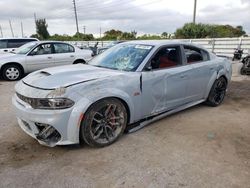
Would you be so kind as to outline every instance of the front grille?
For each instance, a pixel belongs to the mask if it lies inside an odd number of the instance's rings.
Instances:
[[[32,106],[34,106],[36,101],[34,98],[32,98],[26,97],[18,93],[16,93],[16,94],[18,98],[26,103],[27,103]]]

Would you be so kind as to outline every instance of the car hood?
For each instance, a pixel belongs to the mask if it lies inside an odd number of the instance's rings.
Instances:
[[[96,67],[95,66],[85,65],[80,64],[78,65],[73,65],[63,66],[45,69],[38,71],[35,72],[29,75],[22,80],[24,83],[32,87],[43,89],[55,89],[64,87],[68,87],[74,85],[95,80],[118,75],[123,74],[122,72],[114,70]]]

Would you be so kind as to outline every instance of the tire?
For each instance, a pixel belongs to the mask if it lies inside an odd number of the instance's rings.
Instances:
[[[22,76],[23,75],[22,70],[18,65],[13,64],[9,64],[5,66],[4,67],[2,73],[2,75],[4,79],[10,81],[14,81],[19,80]]]
[[[215,81],[210,91],[209,95],[207,99],[206,104],[213,107],[219,106],[223,101],[226,93],[227,85],[227,80],[223,77],[221,77],[216,80]]]
[[[244,65],[240,70],[240,74],[242,75],[246,75],[247,73],[247,72],[244,67]]]
[[[89,145],[93,147],[104,147],[109,145],[115,142],[123,133],[126,127],[127,123],[127,113],[126,109],[122,103],[117,99],[112,98],[108,98],[97,102],[92,105],[87,111],[81,124],[80,137],[81,141],[83,141]]]
[[[86,64],[85,60],[77,60],[72,64]]]

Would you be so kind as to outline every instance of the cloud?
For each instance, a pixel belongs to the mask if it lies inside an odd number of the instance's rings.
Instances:
[[[230,24],[235,26],[242,25],[245,27],[243,28],[249,32],[250,32],[250,25],[249,21],[250,13],[250,4],[249,2],[245,0],[247,3],[242,4],[241,6],[233,7],[230,5],[226,5],[223,7],[219,7],[214,5],[208,6],[201,10],[200,12],[199,21],[205,23],[225,24]]]
[[[87,28],[87,33],[92,33],[99,34],[100,27],[105,31],[113,28],[125,31],[130,31],[135,30],[139,33],[161,33],[165,31],[170,33],[174,32],[176,28],[181,27],[184,23],[192,21],[192,1],[188,1],[174,0],[176,1],[168,0],[105,0],[94,0],[90,1],[84,0],[76,0],[80,31],[83,32],[83,25]],[[28,36],[35,32],[34,13],[36,13],[37,18],[46,18],[49,26],[49,32],[52,34],[56,33],[61,34],[74,34],[76,30],[72,1],[70,0],[51,1],[47,0],[40,1],[34,0],[0,0],[0,22],[5,36],[10,36],[11,33],[8,19],[11,19],[15,35],[21,35],[20,22],[23,22],[25,35]],[[204,0],[198,2],[197,22],[221,24],[243,25],[246,30],[250,33],[250,24],[248,20],[250,16],[250,5],[249,0],[221,0],[220,4],[216,4],[216,0]]]

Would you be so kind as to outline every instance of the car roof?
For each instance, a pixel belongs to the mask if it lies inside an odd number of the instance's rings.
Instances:
[[[38,44],[49,43],[60,43],[69,44],[68,42],[58,41],[38,41],[37,40]],[[72,44],[70,44],[70,45],[71,45]]]
[[[205,48],[201,46],[190,42],[186,42],[178,40],[135,40],[133,41],[125,42],[126,44],[130,43],[128,44],[135,44],[146,45],[150,45],[158,47],[166,45],[187,45],[192,46],[206,50]]]
[[[14,40],[25,39],[23,40],[29,39],[39,41],[37,38],[0,38],[0,40]]]

